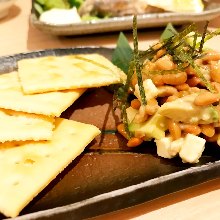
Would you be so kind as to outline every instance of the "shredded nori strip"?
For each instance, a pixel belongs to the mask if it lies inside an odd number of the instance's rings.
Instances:
[[[195,62],[188,61],[190,62],[190,64],[195,71],[197,76],[202,80],[208,90],[213,93],[216,91],[214,87],[212,85],[209,80],[207,80],[201,71],[198,65],[195,64]]]
[[[171,38],[168,38],[172,40],[172,42],[174,45],[177,44],[183,39],[191,32],[195,32],[196,31],[196,27],[194,23],[192,24],[187,27],[181,32],[175,35]]]
[[[199,51],[199,53],[202,53],[203,48],[205,40],[205,37],[206,35],[209,22],[207,21],[204,27],[204,29],[202,37],[200,44]]]
[[[143,64],[141,63],[140,62],[138,46],[137,26],[137,16],[134,16],[133,19],[133,33],[134,55],[135,68],[138,81],[139,90],[141,99],[143,105],[145,105],[147,104],[146,97],[143,84],[142,73],[142,68]]]
[[[169,70],[149,70],[145,71],[143,68],[142,73],[142,74],[150,76],[153,75],[157,75],[157,74],[161,75],[170,74],[176,74],[180,72],[185,70],[188,66],[184,67],[186,66],[182,67],[181,67],[177,69]]]
[[[205,43],[209,40],[215,36],[220,35],[220,28],[218,28],[218,29],[212,32],[208,33],[206,33],[206,35],[204,39],[204,43]],[[200,45],[200,42],[197,44]]]
[[[135,64],[133,60],[132,60],[129,65],[128,73],[127,74],[127,78],[125,84],[120,85],[117,90],[116,89],[114,95],[113,100],[113,104],[114,110],[117,106],[121,111],[121,116],[128,138],[130,139],[132,135],[130,131],[129,132],[128,121],[126,110],[128,106],[129,89],[131,82],[132,77],[134,73]]]
[[[195,32],[194,36],[192,50],[192,57],[194,57],[195,50],[196,46],[197,38],[198,38],[198,34],[196,33]]]

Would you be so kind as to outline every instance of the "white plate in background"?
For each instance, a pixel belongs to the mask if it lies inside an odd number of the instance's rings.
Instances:
[[[133,16],[126,16],[103,19],[98,20],[86,21],[81,22],[67,25],[49,24],[44,23],[38,20],[34,7],[32,5],[31,21],[34,26],[44,32],[49,33],[55,35],[81,35],[97,33],[128,30],[132,29],[132,22]],[[191,13],[193,12],[185,13],[175,13],[171,12],[159,13],[150,13],[146,14],[138,15],[138,29],[142,28],[159,27],[166,26],[170,22],[175,25],[176,24],[187,24],[185,23],[204,21],[213,19],[216,17],[220,16],[220,2],[215,2],[209,1],[206,6],[204,11],[200,13]]]

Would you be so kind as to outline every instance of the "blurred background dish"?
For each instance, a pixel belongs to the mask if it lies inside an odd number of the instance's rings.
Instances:
[[[79,7],[79,13],[82,18],[85,16],[91,16],[100,18],[104,18],[117,17],[136,14],[156,13],[167,12],[202,12],[204,9],[204,2],[201,0],[183,0],[185,1],[177,0],[81,0],[82,2]]]
[[[56,7],[61,7],[62,10],[71,10],[72,5],[54,6],[53,4],[48,6],[38,4],[39,0],[32,0],[32,8],[31,21],[35,27],[45,32],[55,35],[79,35],[106,32],[128,30],[132,29],[132,14],[138,14],[138,28],[160,27],[165,25],[170,22],[174,24],[182,24],[201,21],[210,20],[220,15],[220,2],[216,1],[186,0],[188,1],[171,0],[167,0],[165,4],[158,6],[159,0],[153,2],[156,3],[150,6],[145,3],[146,7],[144,5],[143,1],[148,1],[152,2],[151,0],[146,0],[130,1],[124,0],[123,3],[119,0],[109,1],[109,4],[103,3],[103,0],[86,0],[84,1],[80,0],[82,3],[76,6],[78,12],[81,17],[81,21],[70,23],[68,20],[67,24],[56,22],[57,18],[54,19],[54,22],[51,22],[51,16],[48,22],[40,19],[43,13],[50,13]],[[182,4],[182,8],[180,7],[180,3]],[[169,7],[170,11],[166,11]],[[110,6],[107,9],[106,5]]]
[[[6,17],[8,15],[10,7],[14,4],[15,0],[0,0],[0,19]]]

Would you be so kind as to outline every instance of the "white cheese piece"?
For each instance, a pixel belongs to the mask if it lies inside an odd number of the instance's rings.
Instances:
[[[184,142],[184,138],[180,138],[176,140],[171,142],[171,144],[169,152],[172,157],[175,157],[180,151]]]
[[[138,110],[133,108],[131,106],[127,108],[126,111],[129,124],[130,123],[134,120],[135,116],[138,114]]]
[[[147,100],[149,100],[157,96],[159,91],[152,81],[151,79],[147,79],[143,81],[143,85],[145,93],[146,99]],[[141,100],[141,98],[138,84],[136,84],[135,87],[134,95],[139,99],[140,102]]]
[[[160,156],[164,158],[172,158],[176,156],[180,151],[183,144],[184,140],[183,138],[180,138],[174,141],[169,137],[164,137],[166,138],[162,138],[159,140],[155,140],[157,148],[157,152],[158,156]]]
[[[165,137],[158,140],[155,140],[155,141],[157,148],[157,152],[158,156],[165,158],[169,158],[169,159],[173,157],[170,153],[171,139],[170,137]]]
[[[76,8],[74,7],[71,9],[53,9],[46,11],[42,13],[39,19],[40,21],[49,24],[64,25],[71,24],[81,22],[81,19],[78,13]]]
[[[183,162],[193,163],[197,163],[198,162],[200,157],[201,157],[203,150],[204,152],[206,140],[202,138],[192,134],[187,134],[184,140],[184,142],[180,151],[179,155],[182,159]]]

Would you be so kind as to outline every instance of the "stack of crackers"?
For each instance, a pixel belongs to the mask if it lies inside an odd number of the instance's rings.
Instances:
[[[0,75],[0,174],[1,178],[0,183],[0,212],[9,217],[16,217],[25,206],[43,189],[74,159],[81,153],[84,149],[100,132],[98,128],[92,125],[82,123],[70,120],[59,118],[62,113],[80,97],[87,88],[105,86],[121,82],[125,77],[124,73],[103,56],[96,54],[80,54],[57,57],[55,56],[26,59],[18,61],[18,71]]]

